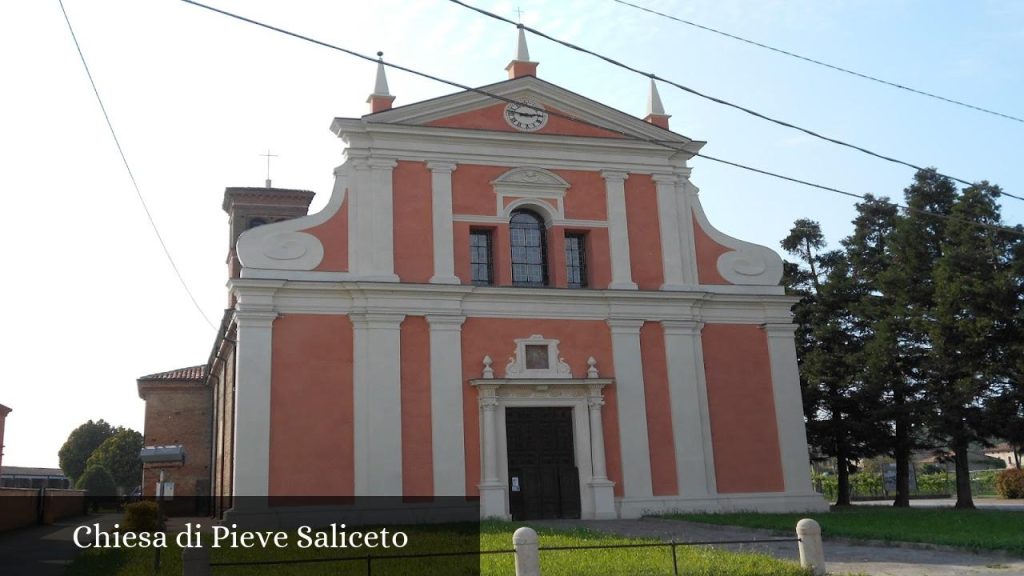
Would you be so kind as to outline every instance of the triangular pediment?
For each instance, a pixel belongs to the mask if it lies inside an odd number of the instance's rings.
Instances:
[[[635,138],[660,141],[681,147],[691,152],[697,151],[705,144],[667,130],[578,94],[532,76],[526,76],[482,87],[477,91],[469,90],[362,116],[362,121],[371,124],[390,124],[510,132],[518,131],[505,120],[505,109],[509,100],[541,105],[549,114],[545,126],[529,133],[607,138]]]

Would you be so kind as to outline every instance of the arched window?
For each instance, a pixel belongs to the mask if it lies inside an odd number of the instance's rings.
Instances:
[[[513,285],[522,286],[548,286],[548,280],[545,235],[546,231],[543,219],[532,211],[520,209],[512,212],[510,223],[510,233],[512,276]]]

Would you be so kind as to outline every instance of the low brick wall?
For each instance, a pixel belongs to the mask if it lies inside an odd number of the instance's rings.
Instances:
[[[46,489],[44,499],[43,524],[49,524],[62,519],[84,515],[86,511],[85,491],[77,490]]]
[[[51,524],[61,519],[83,515],[85,511],[85,491],[46,489],[42,498],[42,515],[40,519],[40,489],[0,488],[0,531],[32,526],[40,523]]]
[[[39,508],[39,489],[0,488],[0,531],[14,529],[37,524]]]

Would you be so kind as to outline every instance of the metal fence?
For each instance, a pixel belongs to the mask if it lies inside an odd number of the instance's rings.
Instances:
[[[207,548],[187,548],[182,551],[183,576],[211,576],[211,568],[252,568],[266,566],[301,565],[360,562],[365,566],[365,576],[372,576],[375,565],[398,560],[430,559],[505,554],[515,555],[515,576],[541,576],[539,553],[564,552],[591,550],[650,548],[669,548],[672,556],[672,575],[677,576],[681,574],[677,551],[678,547],[778,543],[798,543],[801,566],[811,569],[812,574],[825,575],[825,566],[819,526],[815,521],[806,519],[797,524],[797,536],[790,538],[771,538],[744,540],[693,541],[683,542],[676,541],[617,544],[602,544],[575,546],[558,546],[540,547],[538,535],[534,530],[524,527],[517,530],[513,536],[513,549],[385,555],[365,555],[348,557],[222,562],[211,562]]]

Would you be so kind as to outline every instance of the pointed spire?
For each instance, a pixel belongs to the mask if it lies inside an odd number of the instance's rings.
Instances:
[[[370,104],[371,113],[374,113],[386,110],[391,109],[395,97],[390,94],[386,76],[385,67],[383,61],[383,52],[379,51],[374,89],[366,101]]]
[[[519,23],[517,41],[516,54],[515,58],[506,66],[510,79],[513,79],[525,76],[536,76],[536,72],[538,63],[530,60],[526,39],[524,26]]]
[[[650,83],[647,105],[647,115],[644,120],[665,129],[669,129],[669,120],[670,116],[665,113],[664,107],[660,97],[654,77],[652,75]]]
[[[526,38],[525,31],[521,23],[518,28],[517,51],[515,60],[520,61],[529,62],[530,58]]]

